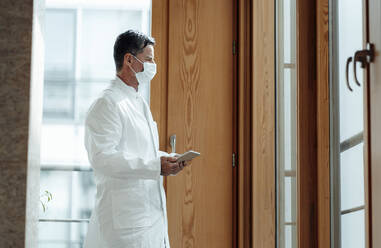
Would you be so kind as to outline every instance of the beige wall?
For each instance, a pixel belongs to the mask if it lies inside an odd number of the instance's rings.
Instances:
[[[32,25],[33,9],[42,9],[42,1],[36,0],[35,6],[32,0],[1,0],[0,5],[0,210],[0,247],[4,248],[11,247],[37,247],[38,202],[39,190],[39,134],[41,119],[42,80],[43,58],[42,38],[40,22],[41,16],[36,14],[34,25]],[[32,30],[37,31],[33,33],[33,40],[36,41],[32,50]],[[34,63],[31,67],[33,49],[34,55]]]

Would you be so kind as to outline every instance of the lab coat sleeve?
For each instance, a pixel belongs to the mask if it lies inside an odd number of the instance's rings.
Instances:
[[[101,97],[93,104],[88,113],[85,126],[85,145],[91,165],[97,172],[109,177],[124,179],[128,178],[143,179],[152,179],[156,180],[160,179],[161,165],[160,157],[150,160],[146,160],[118,150],[117,147],[122,136],[122,125],[121,118],[115,105],[112,101]]]
[[[160,157],[165,156],[163,157],[168,157],[171,155],[166,152],[162,151],[159,150],[158,153],[159,158]]]
[[[158,152],[158,156],[160,157],[164,156],[165,157],[172,157],[179,156],[179,154],[175,153],[169,153],[162,151],[159,150]]]

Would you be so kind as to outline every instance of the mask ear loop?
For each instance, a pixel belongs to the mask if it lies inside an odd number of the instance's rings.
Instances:
[[[134,73],[136,76],[137,73],[132,67],[129,63],[128,65],[129,67]],[[132,56],[141,63],[141,62],[135,55],[131,53]],[[144,66],[143,69],[144,71]]]
[[[132,54],[133,57],[137,60],[143,65],[144,65],[144,63],[134,55]]]
[[[128,64],[129,68],[133,71],[136,76],[137,73],[132,69],[131,65]]]
[[[144,70],[144,63],[138,59],[135,55],[131,53],[132,56],[139,62],[143,65],[143,72]],[[134,71],[130,65],[129,64],[130,69],[136,74],[138,73]]]

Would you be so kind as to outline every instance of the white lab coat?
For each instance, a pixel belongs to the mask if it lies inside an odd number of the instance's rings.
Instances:
[[[159,140],[157,126],[153,120],[151,112],[147,104],[139,93],[116,77],[111,84],[92,105],[87,114],[85,125],[85,145],[90,163],[94,170],[95,181],[97,189],[95,205],[90,222],[84,248],[169,248],[165,192],[163,186],[163,178],[160,174],[161,170],[160,157],[169,154],[159,151]]]

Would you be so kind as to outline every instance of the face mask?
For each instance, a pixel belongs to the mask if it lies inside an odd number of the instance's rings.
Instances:
[[[134,56],[134,58],[142,64],[143,64],[143,71],[139,72],[135,72],[130,65],[130,69],[134,72],[139,84],[147,83],[152,80],[156,73],[156,64],[154,63],[144,62],[144,63]]]

